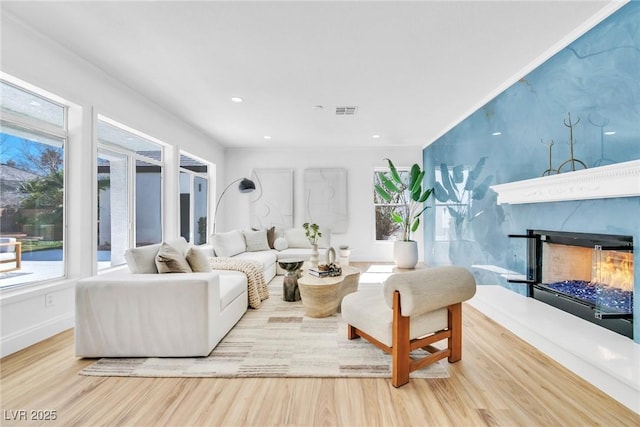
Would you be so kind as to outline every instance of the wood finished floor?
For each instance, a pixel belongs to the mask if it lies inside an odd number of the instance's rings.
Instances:
[[[73,331],[69,330],[0,360],[1,426],[51,425],[72,426],[120,425],[125,426],[220,426],[319,425],[366,426],[639,426],[640,417],[546,356],[470,306],[463,306],[463,361],[449,365],[450,379],[413,380],[406,386],[395,390],[386,379],[200,379],[85,377],[77,373],[95,360],[75,358],[73,350]],[[53,422],[9,420],[19,410],[54,410],[58,418]]]

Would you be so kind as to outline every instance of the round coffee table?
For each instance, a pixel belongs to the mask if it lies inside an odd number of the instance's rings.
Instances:
[[[340,311],[340,307],[343,297],[348,294],[357,291],[360,273],[359,269],[348,266],[342,267],[342,275],[334,277],[319,277],[309,274],[308,269],[309,265],[306,262],[303,268],[303,275],[298,280],[298,284],[303,305],[307,316],[317,318],[330,316]]]

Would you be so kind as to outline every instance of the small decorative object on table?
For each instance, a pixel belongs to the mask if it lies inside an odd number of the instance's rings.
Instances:
[[[309,261],[312,267],[317,267],[318,263],[318,247],[317,243],[319,238],[322,237],[322,233],[319,230],[319,226],[314,223],[304,223],[303,226],[306,236],[311,244],[312,250],[311,256]]]

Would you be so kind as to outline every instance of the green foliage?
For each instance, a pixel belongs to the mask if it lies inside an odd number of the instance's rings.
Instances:
[[[394,222],[402,226],[403,232],[402,240],[407,241],[411,240],[411,233],[416,231],[420,224],[420,217],[425,210],[429,207],[423,205],[433,192],[433,188],[423,189],[423,180],[425,173],[417,163],[412,166],[408,175],[408,180],[403,180],[396,167],[390,159],[385,159],[388,163],[389,172],[381,172],[377,174],[379,182],[375,186],[376,193],[386,202],[396,202],[406,206],[402,214],[398,214],[395,210],[391,210],[391,217]]]
[[[31,180],[22,184],[20,191],[28,196],[21,203],[21,208],[37,210],[38,215],[31,219],[34,223],[49,224],[53,224],[58,227],[62,227],[63,217],[64,193],[64,175],[62,170],[51,170],[48,175]]]
[[[319,231],[319,227],[318,225],[314,223],[310,224],[308,223],[304,223],[303,226],[306,236],[309,240],[311,244],[317,244],[318,238],[322,237],[322,233]]]

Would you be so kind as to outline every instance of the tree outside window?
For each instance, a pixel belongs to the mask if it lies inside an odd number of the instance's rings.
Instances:
[[[379,175],[385,171],[382,170],[378,171],[374,171],[374,181],[373,194],[375,217],[375,225],[376,241],[388,241],[401,240],[403,231],[402,225],[393,221],[391,213],[394,211],[400,213],[408,209],[407,203],[402,203],[399,194],[392,194],[392,199],[388,202],[382,199],[375,190],[375,184],[382,184]],[[409,170],[405,168],[397,168],[402,180],[408,180]]]

